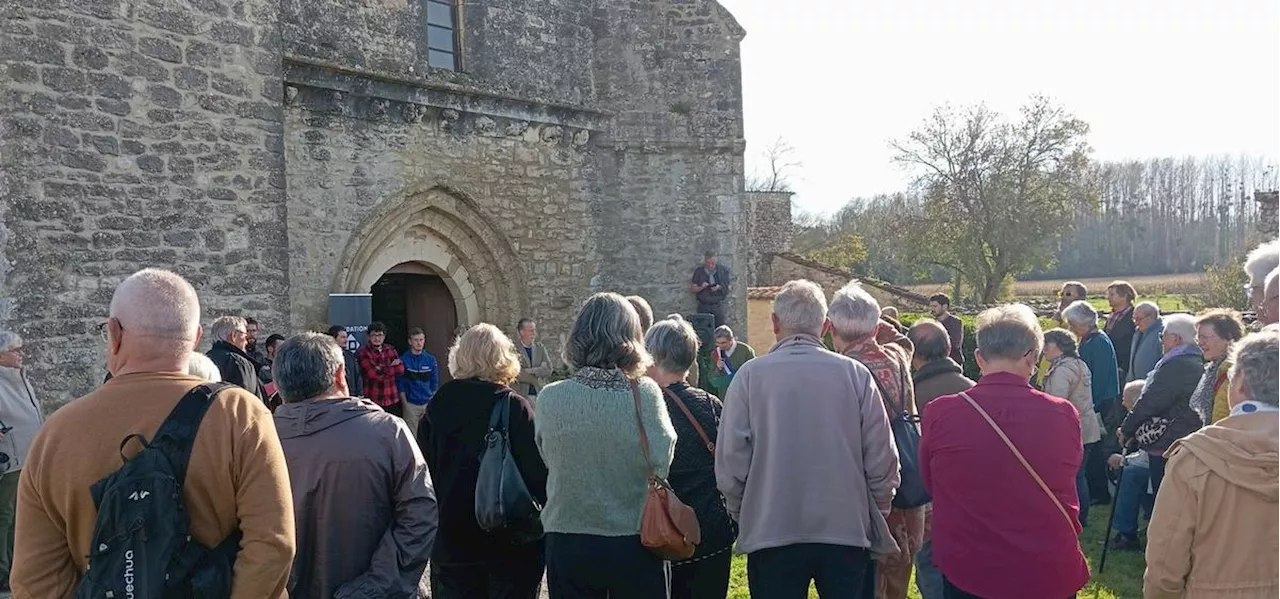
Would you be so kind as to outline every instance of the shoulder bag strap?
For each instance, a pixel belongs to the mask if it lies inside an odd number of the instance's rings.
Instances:
[[[218,393],[232,386],[227,383],[219,382],[198,385],[184,395],[159,428],[153,438],[153,445],[159,442],[158,448],[166,453],[175,468],[175,475],[180,485],[184,483],[195,438],[202,420]]]
[[[649,444],[641,416],[641,404],[638,389],[638,383],[634,380],[629,380],[634,403],[636,419],[637,420],[641,450],[645,461],[648,472],[648,476],[651,481],[656,479],[655,471],[650,460]]]
[[[891,416],[891,420],[901,416],[906,412],[901,402],[895,402],[886,391],[875,372],[868,369],[872,380],[882,397],[882,399],[889,407],[895,411]]]
[[[715,453],[715,443],[711,441],[690,410],[678,396],[668,388],[663,387],[663,392],[679,407],[704,443],[705,447],[713,454]]]
[[[1066,520],[1074,533],[1076,524],[1063,505],[1053,493],[1047,485],[1003,431],[994,421],[985,410],[978,405],[965,391],[958,394],[967,401],[983,418],[997,434],[1039,486],[1059,510]]]

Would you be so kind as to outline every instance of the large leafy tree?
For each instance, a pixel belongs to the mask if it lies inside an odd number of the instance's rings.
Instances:
[[[973,288],[976,299],[984,303],[996,302],[1013,277],[1051,262],[1058,238],[1067,232],[1080,208],[1095,201],[1087,183],[1090,149],[1085,141],[1089,126],[1042,96],[1035,96],[1021,109],[1018,120],[1009,120],[983,105],[957,110],[947,107],[939,109],[904,141],[893,142],[897,161],[911,171],[923,199],[923,212],[906,218],[917,259],[954,270]]]

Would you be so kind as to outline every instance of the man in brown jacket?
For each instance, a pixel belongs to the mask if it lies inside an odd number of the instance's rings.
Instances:
[[[100,326],[106,339],[108,368],[113,377],[96,391],[65,406],[50,417],[32,444],[19,489],[14,566],[11,576],[12,592],[17,599],[55,599],[72,597],[88,564],[97,511],[89,488],[121,467],[120,441],[136,433],[151,439],[184,394],[205,381],[187,374],[189,356],[201,337],[199,301],[192,286],[175,273],[148,268],[129,277],[114,290],[109,319]],[[260,399],[239,387],[221,391],[206,412],[195,437],[183,492],[192,537],[206,547],[215,547],[238,529],[243,535],[234,566],[231,597],[238,599],[283,598],[294,553],[294,517],[284,456],[270,414]],[[130,457],[139,450],[133,442],[123,450]]]
[[[922,319],[909,328],[907,336],[916,349],[912,355],[912,377],[915,387],[915,401],[918,411],[922,416],[928,403],[938,397],[956,394],[974,387],[974,382],[963,375],[961,366],[949,357],[950,343],[947,331],[940,323],[929,319]],[[931,505],[926,509],[924,527],[924,541],[916,555],[916,583],[923,599],[943,599],[943,582],[941,573],[933,563],[932,556],[931,528],[932,510]]]
[[[275,379],[285,403],[273,414],[287,460],[295,510],[303,518],[297,525],[297,556],[289,586],[291,597],[350,599],[416,599],[437,530],[436,499],[424,458],[405,421],[382,410],[370,400],[349,397],[342,351],[332,338],[316,333],[305,333],[287,340],[278,350],[274,364]]]
[[[1280,330],[1272,325],[1237,342],[1233,355],[1229,389],[1230,416],[1176,441],[1165,454],[1168,462],[1148,530],[1144,595],[1147,599],[1213,599],[1273,598],[1280,594],[1280,558],[1276,541],[1280,534],[1280,487],[1276,467],[1280,436],[1280,408],[1277,404],[1280,367]]]

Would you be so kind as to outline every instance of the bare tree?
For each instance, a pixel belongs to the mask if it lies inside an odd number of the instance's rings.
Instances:
[[[796,170],[803,165],[794,157],[795,149],[783,137],[779,136],[759,154],[759,168],[752,168],[752,174],[745,180],[745,189],[749,191],[768,192],[791,191],[791,178]]]

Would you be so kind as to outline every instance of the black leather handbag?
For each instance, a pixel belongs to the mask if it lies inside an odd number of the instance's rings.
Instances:
[[[475,512],[478,525],[485,531],[507,533],[515,543],[524,543],[536,540],[543,536],[543,529],[540,522],[540,513],[542,508],[530,493],[510,450],[508,432],[510,405],[510,399],[504,395],[496,402],[491,414],[485,446],[480,459],[475,496]]]
[[[886,406],[891,408],[889,420],[900,462],[900,484],[893,499],[892,506],[899,509],[909,509],[919,507],[930,503],[931,497],[924,485],[919,465],[919,447],[920,441],[919,416],[911,415],[902,403],[893,401],[873,372],[871,377],[883,398]],[[908,383],[905,365],[899,365],[901,370],[900,375],[900,388],[905,398]]]

